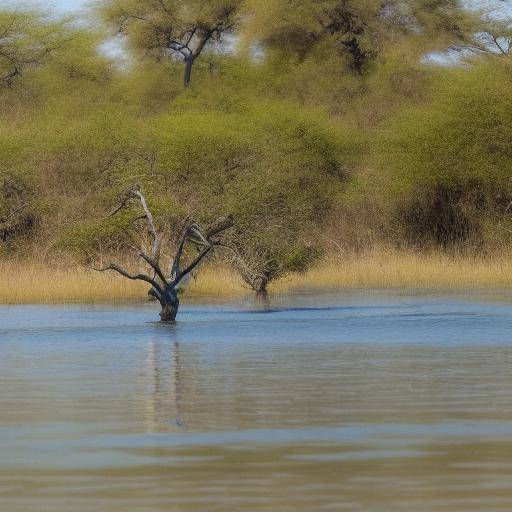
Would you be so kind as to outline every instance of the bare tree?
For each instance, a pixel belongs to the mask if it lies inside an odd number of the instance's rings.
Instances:
[[[142,259],[151,269],[150,273],[137,273],[133,274],[117,264],[111,263],[95,270],[102,271],[114,271],[130,280],[139,280],[148,283],[151,287],[149,294],[160,302],[161,308],[160,316],[162,321],[175,321],[179,306],[178,288],[185,278],[194,271],[213,250],[215,246],[222,245],[218,236],[234,225],[233,218],[229,216],[219,219],[207,229],[203,230],[198,223],[190,219],[186,220],[178,240],[176,252],[168,269],[165,268],[165,259],[162,248],[165,242],[164,234],[158,231],[153,216],[143,195],[138,189],[130,189],[120,204],[111,215],[115,215],[125,208],[131,200],[138,200],[142,209],[141,214],[133,220],[134,223],[145,221],[147,225],[147,234],[149,238],[151,248],[149,253],[145,251],[137,244],[133,246],[137,251],[138,257]],[[195,253],[191,261],[184,263],[184,254],[187,243],[194,248]]]

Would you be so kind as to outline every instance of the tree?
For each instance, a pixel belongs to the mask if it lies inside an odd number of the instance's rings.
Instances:
[[[297,233],[292,230],[285,234],[282,228],[275,231],[273,238],[267,234],[266,240],[245,239],[239,236],[230,237],[229,242],[222,245],[230,250],[229,261],[237,271],[245,283],[259,295],[266,296],[270,283],[291,273],[305,272],[318,257],[321,253],[315,246],[297,240]]]
[[[375,176],[374,186],[379,198],[391,215],[394,228],[401,238],[420,246],[451,248],[473,248],[491,247],[495,240],[497,219],[512,200],[510,174],[512,126],[511,102],[506,92],[512,85],[508,62],[492,59],[488,61],[482,59],[472,66],[443,70],[432,80],[429,93],[422,104],[408,106],[397,112],[384,133],[383,144],[376,145],[375,150],[381,173]]]
[[[392,47],[405,37],[413,40],[422,47],[422,51],[444,49],[451,44],[463,44],[471,31],[470,16],[458,0],[442,0],[434,2],[427,0],[273,0],[264,3],[254,0],[252,7],[253,15],[251,19],[253,37],[268,49],[281,51],[295,56],[301,61],[311,56],[325,61],[326,54],[338,54],[346,63],[349,69],[360,75],[387,47]]]
[[[14,80],[22,76],[26,70],[43,64],[54,52],[62,47],[70,38],[70,31],[66,21],[51,21],[43,13],[34,12],[0,11],[0,83],[6,86],[11,86]]]
[[[322,111],[286,103],[245,100],[242,111],[227,113],[208,107],[208,99],[202,94],[201,101],[192,112],[177,112],[160,118],[152,124],[150,137],[156,150],[154,164],[146,178],[141,178],[140,168],[136,170],[138,183],[142,179],[163,194],[174,194],[179,189],[179,203],[192,206],[199,219],[232,214],[236,219],[236,226],[226,234],[224,242],[232,249],[223,252],[251,288],[263,293],[272,281],[290,272],[303,271],[314,261],[319,251],[313,248],[317,242],[317,228],[328,215],[362,150],[361,144],[353,131],[340,129]]]
[[[107,233],[107,238],[121,237],[124,248],[131,248],[144,263],[150,268],[150,272],[131,272],[118,264],[114,263],[92,268],[100,272],[113,271],[129,279],[148,283],[152,287],[148,293],[161,304],[160,316],[162,321],[175,321],[179,306],[178,290],[185,278],[194,271],[213,250],[217,246],[221,244],[220,235],[233,226],[233,219],[229,216],[219,219],[207,229],[202,229],[197,222],[187,218],[176,243],[176,251],[172,259],[164,248],[171,243],[165,229],[159,229],[145,197],[138,188],[132,188],[125,193],[120,203],[110,215],[109,220],[123,213],[127,214],[114,225],[114,229]],[[69,240],[84,238],[82,233],[75,233],[67,240],[67,245],[73,247]],[[97,226],[93,231],[93,238],[101,243],[101,234]],[[193,248],[192,254],[185,262],[188,246]],[[133,209],[133,200],[139,204],[139,208]],[[165,268],[167,262],[171,263]]]
[[[120,34],[126,35],[134,48],[159,59],[171,56],[184,61],[184,86],[189,87],[193,65],[208,44],[213,41],[219,41],[235,27],[243,0],[111,0],[99,8],[105,20],[116,28]]]

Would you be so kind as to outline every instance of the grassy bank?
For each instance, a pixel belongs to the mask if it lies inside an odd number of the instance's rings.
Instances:
[[[483,289],[499,289],[512,288],[512,259],[502,255],[484,259],[453,257],[437,254],[424,255],[389,251],[381,251],[363,255],[328,259],[304,274],[291,276],[276,283],[270,288],[273,293],[289,293],[309,291],[332,292],[358,288],[422,288],[438,290]],[[30,263],[8,262],[0,264],[0,304],[113,301],[142,299],[146,297],[147,287],[144,283],[132,282],[113,274],[104,274],[79,268],[62,269]],[[219,270],[204,268],[196,280],[191,281],[186,290],[186,295],[197,296],[236,297],[249,292],[237,276],[227,269]]]

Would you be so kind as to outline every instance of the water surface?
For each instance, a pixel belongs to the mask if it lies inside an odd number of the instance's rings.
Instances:
[[[506,298],[353,293],[341,296],[305,296],[272,299],[269,304],[185,304],[176,325],[158,325],[155,305],[0,307],[0,512],[12,512],[289,511],[512,511],[512,301]]]

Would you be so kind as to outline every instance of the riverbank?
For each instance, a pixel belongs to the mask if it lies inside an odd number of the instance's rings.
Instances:
[[[273,284],[270,291],[276,293],[293,293],[309,291],[322,292],[334,292],[357,288],[387,289],[396,288],[410,288],[458,290],[512,289],[512,258],[497,256],[481,259],[433,254],[428,255],[390,251],[381,251],[364,255],[331,258],[322,262],[304,274],[289,276]],[[0,303],[7,304],[114,301],[144,299],[147,295],[147,284],[138,282],[132,282],[112,273],[100,273],[80,268],[61,268],[33,263],[5,262],[0,264]],[[251,293],[236,274],[227,269],[203,268],[196,280],[192,280],[185,291],[185,295],[196,296],[235,297]]]

